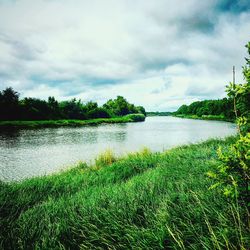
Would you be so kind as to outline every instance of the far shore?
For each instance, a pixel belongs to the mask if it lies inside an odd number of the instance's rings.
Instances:
[[[221,121],[230,122],[234,123],[235,121],[236,120],[225,118],[224,116],[216,115],[203,115],[201,116],[193,115],[177,114],[179,115],[171,114],[171,116],[181,118],[191,119],[206,120],[210,120]]]
[[[23,120],[15,121],[0,121],[0,129],[22,128],[37,128],[58,127],[75,127],[91,125],[98,125],[104,123],[122,123],[135,122],[139,122],[144,121],[146,117],[142,114],[130,114],[128,115],[119,117],[109,118],[100,118],[88,120],[69,120],[71,119],[63,120],[42,120],[22,121]]]

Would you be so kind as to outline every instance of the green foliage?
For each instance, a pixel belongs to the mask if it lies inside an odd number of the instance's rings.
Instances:
[[[221,162],[216,171],[209,172],[208,175],[216,181],[214,185],[210,188],[221,187],[224,194],[231,197],[235,197],[248,206],[248,209],[250,209],[250,139],[250,100],[249,102],[250,94],[250,68],[249,59],[245,59],[247,60],[247,65],[243,69],[243,73],[247,82],[244,84],[239,84],[231,83],[227,86],[226,91],[229,97],[233,100],[234,106],[234,112],[236,117],[236,121],[238,126],[239,138],[227,151],[218,150],[218,155]],[[247,45],[249,54],[250,56],[250,43]]]
[[[28,119],[32,120],[45,119],[49,119],[49,113],[50,109],[46,101],[34,98],[24,98],[24,99],[20,101],[20,115],[24,120]]]
[[[145,108],[142,106],[139,106],[135,107],[135,109],[136,113],[140,113],[144,115],[145,116],[147,116]]]
[[[1,91],[0,92],[0,118],[7,120],[11,120],[15,119],[15,113],[18,109],[19,94],[16,92],[11,88],[6,88],[5,90]]]
[[[197,118],[211,117],[223,117],[223,120],[227,120],[229,121],[234,119],[233,106],[233,101],[229,98],[222,98],[224,99],[216,100],[207,100],[194,102],[189,105],[182,105],[176,112],[172,113],[177,116],[188,117],[193,116],[197,116]]]
[[[228,95],[230,98],[235,100],[235,111],[237,112],[237,116],[245,116],[249,117],[250,111],[250,83],[240,84],[228,83],[230,84],[226,86],[226,91]]]
[[[64,101],[59,104],[60,109],[62,112],[63,118],[68,119],[86,119],[86,115],[83,111],[82,108],[83,106],[80,100],[77,101],[75,98],[69,101]]]
[[[125,98],[121,96],[117,96],[117,98],[113,100],[111,99],[106,102],[103,106],[105,108],[110,111],[110,113],[114,116],[123,116],[128,114],[139,113],[140,113],[146,116],[146,114],[145,109],[141,106],[136,107],[134,104],[130,104]]]
[[[75,120],[83,120],[101,118],[109,118],[119,116],[124,116],[128,114],[135,114],[139,113],[146,116],[145,109],[141,106],[137,107],[133,104],[128,103],[126,99],[122,96],[118,96],[115,100],[110,100],[100,108],[96,102],[90,101],[85,104],[80,100],[77,100],[74,98],[68,101],[59,102],[52,96],[49,97],[47,101],[34,98],[25,98],[19,101],[19,94],[11,88],[7,88],[0,92],[0,121],[15,120],[60,120],[64,119]]]
[[[148,117],[149,116],[169,116],[173,114],[170,112],[161,112],[155,111],[157,112],[148,112],[146,113]]]
[[[145,115],[141,114],[128,114],[130,115],[126,115],[125,118],[133,122],[138,122],[146,120],[145,119]]]
[[[216,187],[221,186],[224,194],[232,198],[239,198],[244,201],[249,202],[249,192],[250,170],[250,132],[245,136],[240,136],[239,140],[234,144],[226,151],[222,151],[221,147],[218,150],[218,155],[221,162],[216,172],[208,172],[208,176],[212,177],[216,182],[211,188],[215,188]]]

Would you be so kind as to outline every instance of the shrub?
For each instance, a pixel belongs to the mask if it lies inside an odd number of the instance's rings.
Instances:
[[[239,135],[239,139],[235,142],[227,152],[223,152],[219,147],[218,154],[219,158],[221,161],[221,163],[215,171],[208,172],[208,176],[214,179],[217,182],[210,188],[222,187],[222,190],[225,195],[230,197],[239,199],[241,203],[245,204],[249,210],[250,206],[249,201],[250,203],[250,186],[249,188],[250,180],[250,139],[249,122],[250,112],[249,108],[250,90],[250,59],[246,59],[248,64],[243,68],[243,72],[246,82],[245,84],[240,84],[230,83],[227,87],[226,91],[227,91],[229,97],[233,99],[234,107],[234,111],[238,128]],[[250,41],[247,46],[249,54],[250,56]]]
[[[136,122],[144,121],[145,119],[145,115],[141,114],[130,114],[125,116],[127,117],[125,118],[131,119],[131,121]]]

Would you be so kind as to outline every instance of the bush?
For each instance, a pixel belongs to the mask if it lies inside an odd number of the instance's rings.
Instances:
[[[249,129],[250,117],[249,103],[250,93],[250,59],[246,59],[248,64],[243,68],[243,72],[245,79],[248,82],[244,84],[239,84],[231,83],[228,85],[226,90],[229,97],[233,100],[234,106],[234,111],[238,128],[239,135],[239,139],[231,147],[227,152],[223,152],[219,147],[218,154],[219,158],[222,162],[214,172],[209,172],[208,174],[211,178],[215,179],[216,183],[210,188],[221,187],[222,192],[226,195],[230,197],[239,199],[240,202],[246,205],[249,211],[250,205],[250,194],[249,190],[250,180],[250,133]],[[249,54],[250,56],[250,41],[247,46]]]
[[[145,119],[145,115],[141,114],[131,114],[124,116],[129,119],[131,119],[131,121],[136,122],[144,121]]]

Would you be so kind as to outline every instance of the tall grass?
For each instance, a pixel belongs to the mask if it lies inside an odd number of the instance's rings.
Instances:
[[[95,166],[98,167],[100,166],[101,167],[108,165],[110,165],[116,161],[116,158],[114,154],[111,149],[107,149],[107,150],[99,155],[95,160]]]
[[[29,179],[19,183],[1,184],[0,198],[1,220],[1,243],[0,248],[7,249],[249,249],[250,243],[249,234],[249,225],[244,208],[236,204],[231,204],[215,190],[208,190],[212,180],[205,178],[206,172],[217,165],[216,149],[219,145],[226,149],[233,142],[234,138],[230,138],[224,141],[218,140],[211,140],[201,144],[180,147],[161,153],[153,153],[147,150],[118,159],[110,152],[103,157],[97,158],[98,167],[81,163],[77,166],[65,172],[49,176]]]

